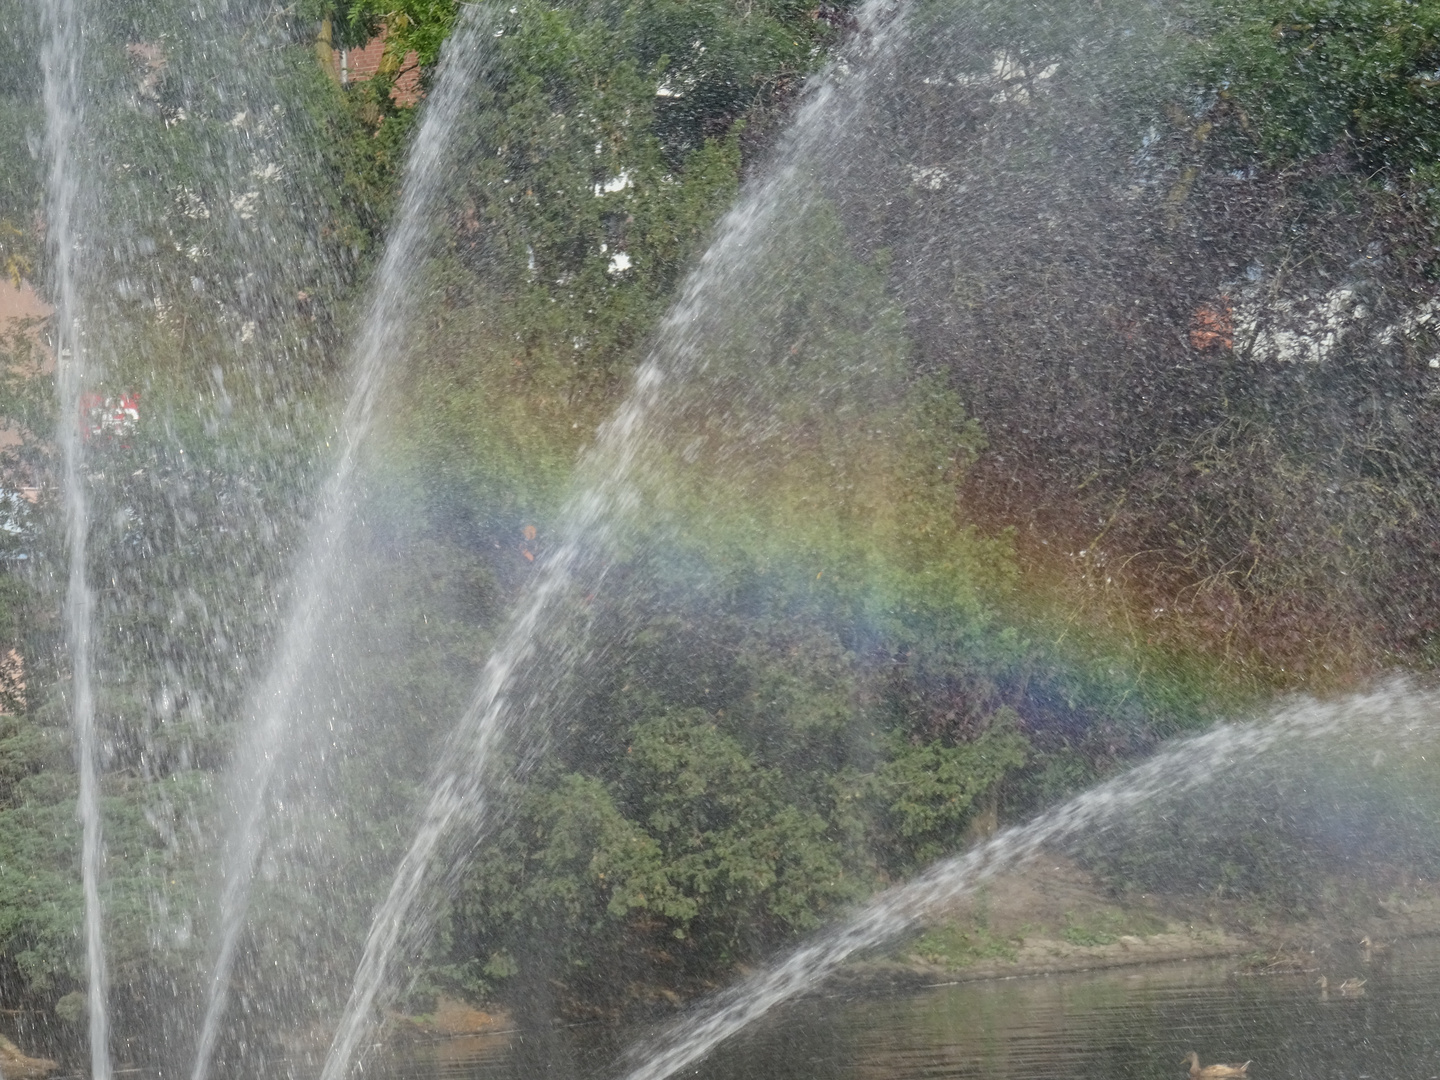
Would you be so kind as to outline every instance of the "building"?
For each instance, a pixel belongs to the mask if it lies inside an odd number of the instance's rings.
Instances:
[[[369,80],[375,77],[384,58],[386,31],[382,26],[381,32],[360,48],[332,49],[333,73],[343,87]],[[417,54],[412,50],[404,55],[390,95],[398,106],[409,107],[417,105],[423,95]]]

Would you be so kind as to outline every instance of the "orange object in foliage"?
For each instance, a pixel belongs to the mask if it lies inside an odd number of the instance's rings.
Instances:
[[[1201,306],[1193,313],[1189,341],[1193,348],[1203,351],[1214,348],[1233,349],[1233,310],[1223,296],[1218,304]]]

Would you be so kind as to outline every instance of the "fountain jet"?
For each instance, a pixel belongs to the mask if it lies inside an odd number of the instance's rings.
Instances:
[[[472,698],[440,756],[428,786],[432,793],[416,834],[371,925],[349,999],[326,1059],[321,1080],[345,1080],[372,1028],[379,1005],[389,991],[390,968],[397,956],[418,948],[428,936],[432,914],[426,907],[442,839],[457,832],[473,844],[485,831],[503,779],[496,776],[492,758],[523,721],[530,732],[540,734],[565,705],[559,675],[583,660],[583,644],[572,641],[553,656],[541,657],[579,584],[592,591],[604,580],[606,543],[621,520],[633,520],[651,464],[662,452],[667,416],[684,405],[687,381],[707,365],[707,345],[757,276],[758,256],[778,223],[800,217],[822,189],[814,170],[840,140],[862,107],[869,78],[900,36],[904,20],[889,0],[869,0],[857,14],[858,27],[849,48],[812,81],[769,169],[722,219],[713,242],[683,285],[680,298],[661,323],[648,356],[638,369],[629,396],[600,430],[579,464],[573,494],[561,513],[561,537],[485,667]],[[540,691],[526,698],[514,695],[521,672],[533,681],[541,668]]]
[[[88,500],[84,485],[84,448],[79,417],[86,379],[84,345],[74,261],[79,236],[76,221],[81,198],[80,173],[75,160],[77,139],[83,116],[79,84],[82,44],[76,0],[50,0],[45,9],[47,36],[42,55],[48,181],[46,197],[47,235],[52,261],[52,284],[56,310],[54,342],[59,410],[56,440],[62,459],[63,510],[68,566],[65,622],[71,677],[71,710],[79,777],[78,815],[82,824],[81,858],[91,1070],[92,1080],[110,1080],[108,985],[99,887],[103,850],[98,785],[96,716],[92,677],[92,646],[95,600],[87,575]]]
[[[393,359],[402,352],[419,293],[419,272],[426,258],[432,208],[444,178],[447,138],[489,51],[486,47],[487,9],[479,4],[463,5],[460,23],[446,45],[437,86],[428,102],[405,169],[401,207],[373,285],[362,329],[352,349],[350,394],[338,426],[339,452],[323,490],[319,511],[311,530],[292,605],[279,638],[271,670],[251,702],[247,734],[232,764],[231,803],[236,815],[227,843],[220,907],[219,945],[207,989],[207,1003],[192,1071],[192,1080],[206,1080],[228,1001],[229,984],[248,905],[254,871],[264,841],[267,796],[278,762],[284,757],[294,704],[315,652],[325,604],[337,583],[339,552],[354,515],[354,475]]]
[[[1046,847],[1108,826],[1145,803],[1201,787],[1228,770],[1279,749],[1352,734],[1370,740],[1384,735],[1391,748],[1433,737],[1440,706],[1440,698],[1401,682],[1334,703],[1298,702],[1261,721],[1223,726],[1176,744],[1151,759],[1020,826],[1007,829],[979,847],[936,863],[913,880],[885,891],[853,917],[706,1002],[692,1014],[631,1054],[633,1063],[623,1080],[665,1080],[709,1055],[710,1051],[785,1001],[812,990],[850,956],[893,940],[1000,872],[1024,862]]]

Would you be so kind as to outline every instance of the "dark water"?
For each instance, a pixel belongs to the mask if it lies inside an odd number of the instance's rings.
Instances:
[[[1366,961],[1359,946],[1341,945],[1306,975],[1238,976],[1232,962],[1199,962],[933,988],[907,995],[881,998],[813,998],[780,1010],[687,1075],[698,1080],[909,1080],[982,1077],[991,1080],[1070,1080],[1186,1077],[1182,1059],[1193,1048],[1205,1063],[1253,1060],[1249,1074],[1257,1080],[1371,1080],[1440,1077],[1440,938],[1400,943]],[[537,1076],[599,1080],[616,1074],[607,1037],[595,1030],[579,1029],[540,1036],[501,1035],[415,1047],[378,1069],[390,1080],[518,1080]],[[1323,972],[1333,985],[1352,977],[1367,980],[1360,995],[1322,994],[1316,982]]]

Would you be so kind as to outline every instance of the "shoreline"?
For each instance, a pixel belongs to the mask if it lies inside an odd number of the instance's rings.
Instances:
[[[1015,959],[988,960],[958,967],[928,963],[918,958],[859,961],[838,971],[822,986],[853,993],[898,992],[970,983],[1016,979],[1205,960],[1248,958],[1258,951],[1258,941],[1219,930],[1202,930],[1194,932],[1164,932],[1144,937],[1126,934],[1111,944],[1089,946],[1072,944],[1061,939],[1042,937],[1027,938]],[[1274,968],[1275,973],[1311,970],[1292,963]]]
[[[845,964],[808,993],[857,996],[905,993],[934,987],[1197,961],[1233,960],[1239,976],[1325,974],[1336,982],[1364,974],[1368,960],[1360,939],[1370,937],[1378,954],[1391,942],[1440,934],[1440,884],[1417,881],[1377,889],[1374,878],[1337,882],[1335,892],[1347,902],[1319,906],[1303,917],[1286,916],[1253,901],[1151,894],[1115,896],[1091,872],[1067,857],[1047,854],[986,884],[939,914],[923,931],[884,951]],[[442,997],[431,1016],[394,1017],[387,1041],[424,1041],[505,1034],[517,1027],[508,1009],[495,1005],[471,1006]],[[666,1014],[682,1015],[685,1005]]]
[[[921,933],[885,954],[856,961],[833,975],[827,984],[859,993],[867,988],[897,990],[1201,960],[1232,959],[1239,975],[1329,973],[1331,978],[1357,976],[1392,943],[1440,934],[1440,883],[1397,877],[1377,886],[1376,875],[1331,881],[1328,899],[1302,915],[1286,914],[1255,901],[1148,894],[1118,897],[1107,890],[1096,876],[1071,859],[1047,853],[956,902]]]

